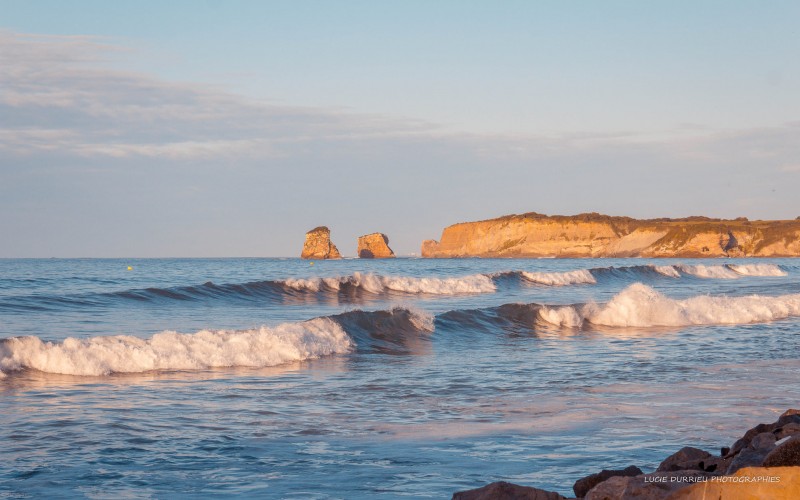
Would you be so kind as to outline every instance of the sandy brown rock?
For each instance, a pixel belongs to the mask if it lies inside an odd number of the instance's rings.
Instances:
[[[319,260],[326,259],[340,259],[341,256],[337,248],[330,240],[330,229],[324,226],[320,226],[311,230],[306,233],[304,246],[301,255],[301,259],[315,259]]]
[[[674,454],[662,461],[656,471],[673,471],[690,469],[699,470],[705,470],[699,464],[713,456],[709,453],[701,449],[690,447],[685,447]]]
[[[587,500],[664,500],[672,493],[682,488],[710,478],[715,476],[701,471],[674,471],[670,472],[659,472],[631,477],[615,476],[599,484],[589,491],[583,499]]]
[[[582,498],[596,485],[612,477],[621,476],[635,476],[643,474],[642,470],[635,466],[632,465],[622,470],[602,470],[601,472],[593,474],[576,481],[572,488],[577,498]]]
[[[480,488],[455,493],[452,497],[452,500],[564,500],[566,498],[557,493],[530,487],[522,486],[506,482],[495,482]]]
[[[666,500],[699,500],[703,499],[744,500],[795,500],[800,498],[800,467],[777,467],[773,468],[745,468],[738,471],[732,476],[718,477],[680,489],[668,496]]]
[[[389,241],[388,237],[382,233],[374,233],[358,237],[358,246],[357,251],[359,258],[394,258],[395,254],[388,245]]]
[[[422,243],[422,257],[697,257],[800,256],[800,220],[772,221],[725,220],[694,217],[683,219],[662,219],[640,220],[624,217],[615,217],[594,213],[571,216],[549,216],[533,213],[500,217],[496,219],[455,224],[444,229],[440,241],[427,240]]]

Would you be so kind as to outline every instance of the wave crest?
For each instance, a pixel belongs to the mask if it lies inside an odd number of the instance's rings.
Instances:
[[[565,272],[530,272],[522,271],[521,275],[527,280],[535,283],[554,286],[562,286],[574,284],[595,284],[596,280],[589,270],[585,269]]]
[[[339,324],[328,318],[316,318],[308,321],[241,331],[221,330],[204,330],[191,334],[183,334],[172,331],[162,332],[145,339],[131,336],[101,336],[84,339],[68,338],[61,342],[44,342],[39,338],[30,336],[5,339],[0,344],[0,373],[25,369],[35,369],[43,372],[74,375],[96,376],[114,373],[130,373],[157,370],[188,370],[235,366],[250,367],[263,367],[274,366],[293,361],[302,361],[328,355],[350,352],[355,344]]]
[[[350,276],[330,278],[288,279],[283,282],[286,286],[296,290],[317,292],[326,290],[337,291],[347,288],[353,288],[377,294],[384,293],[391,291],[415,294],[423,293],[441,295],[488,293],[496,291],[496,285],[488,275],[479,274],[453,278],[422,278],[398,276],[384,276],[367,273],[356,272]]]
[[[601,326],[616,327],[678,327],[696,325],[742,324],[766,322],[800,316],[800,294],[785,295],[776,297],[754,295],[741,297],[713,296],[698,296],[680,300],[672,299],[641,283],[634,283],[618,294],[607,303],[602,305],[592,304],[559,307],[543,306],[540,312],[540,319],[558,326],[580,327],[585,323]]]

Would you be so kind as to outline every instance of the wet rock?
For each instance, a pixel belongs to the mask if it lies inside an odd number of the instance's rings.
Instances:
[[[761,468],[743,468],[730,477],[719,477],[701,484],[697,484],[680,489],[669,496],[668,500],[722,499],[728,500],[747,499],[792,500],[800,499],[800,467],[778,467],[769,469]]]
[[[775,447],[775,435],[771,432],[762,432],[753,437],[747,447],[741,450],[731,462],[726,472],[729,475],[734,473],[740,469],[746,467],[756,467],[761,465],[767,456]]]
[[[330,229],[324,226],[320,226],[307,232],[305,236],[305,241],[301,256],[302,259],[314,259],[318,260],[329,259],[340,259],[341,256],[337,248],[330,240]]]
[[[773,432],[778,440],[783,439],[783,438],[800,434],[800,424],[796,423],[789,423],[780,428],[774,430]]]
[[[735,442],[727,456],[730,457],[735,455],[749,446],[753,438],[758,435],[767,432],[773,432],[790,424],[800,424],[800,410],[794,409],[789,409],[781,415],[777,421],[771,424],[760,424],[746,432],[744,436]]]
[[[395,254],[388,245],[389,241],[388,237],[382,233],[374,233],[358,237],[358,246],[357,251],[359,258],[394,258]]]
[[[480,488],[454,493],[451,500],[566,500],[564,497],[557,493],[526,486],[522,486],[506,482],[495,482]]]
[[[660,472],[632,477],[625,477],[619,476],[613,477],[599,484],[587,493],[583,500],[664,500],[672,493],[687,486],[704,480],[713,475],[700,471],[674,471],[672,472]]]
[[[705,461],[713,457],[711,454],[701,449],[690,447],[685,447],[662,461],[656,471],[662,471],[693,470],[705,470]]]
[[[764,467],[800,466],[800,435],[790,438],[776,447],[767,455],[762,463]]]
[[[644,473],[637,467],[632,465],[622,470],[602,470],[601,472],[590,475],[575,482],[573,490],[577,498],[583,498],[594,486],[612,477],[621,476],[636,476]]]

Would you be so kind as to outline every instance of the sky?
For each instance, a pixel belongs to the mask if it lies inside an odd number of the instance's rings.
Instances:
[[[73,1],[0,0],[0,257],[153,257],[298,256],[307,230],[325,224],[343,255],[355,255],[357,236],[382,231],[398,255],[418,254],[423,239],[438,239],[445,225],[531,211],[567,215],[591,211],[644,218],[698,216],[786,220],[800,216],[800,3],[793,1],[384,1]]]

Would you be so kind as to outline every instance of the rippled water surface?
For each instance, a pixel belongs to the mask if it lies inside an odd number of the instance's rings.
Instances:
[[[577,259],[573,260],[353,260],[310,262],[293,259],[237,259],[67,260],[0,260],[0,498],[164,498],[231,495],[266,498],[440,498],[499,479],[570,493],[573,481],[598,470],[635,464],[646,470],[685,444],[714,450],[730,443],[748,428],[798,404],[800,367],[800,263],[792,259],[716,260]]]

